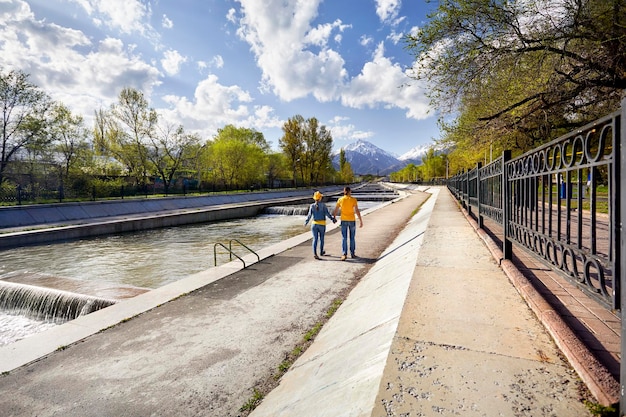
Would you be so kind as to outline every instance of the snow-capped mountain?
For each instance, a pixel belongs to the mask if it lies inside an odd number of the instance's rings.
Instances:
[[[361,140],[356,141],[343,147],[346,159],[350,164],[354,173],[359,174],[387,175],[392,172],[399,170],[408,163],[400,160],[393,155],[381,149],[369,142]],[[333,164],[337,170],[339,167],[339,153],[337,152],[333,158]]]
[[[422,162],[423,156],[427,153],[431,145],[425,145],[423,146],[418,146],[413,148],[404,154],[397,158],[400,160],[407,163],[413,163],[419,166]]]

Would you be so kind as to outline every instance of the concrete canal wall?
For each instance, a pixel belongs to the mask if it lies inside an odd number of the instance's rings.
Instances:
[[[0,249],[65,240],[77,239],[101,235],[122,233],[222,220],[255,216],[267,207],[310,202],[312,197],[311,189],[214,195],[195,197],[179,197],[76,203],[69,203],[4,207],[0,208]],[[341,193],[341,187],[331,187],[320,190],[327,196]]]
[[[311,190],[298,190],[242,193],[238,194],[218,194],[199,196],[171,197],[161,198],[148,198],[71,203],[48,204],[0,207],[0,229],[32,226],[36,225],[78,221],[104,218],[109,217],[179,210],[186,210],[226,204],[253,202],[289,198],[310,198]],[[335,187],[321,192],[338,192],[341,190]]]
[[[250,217],[257,215],[268,207],[312,203],[313,189],[250,192],[235,194],[215,194],[199,196],[130,199],[105,201],[0,207],[0,250],[15,247],[91,237],[110,234],[115,234],[191,224]],[[397,192],[390,187],[380,184],[363,184],[353,187],[355,197],[369,201],[388,201],[397,197]],[[342,195],[343,186],[315,188],[324,194],[326,200]]]

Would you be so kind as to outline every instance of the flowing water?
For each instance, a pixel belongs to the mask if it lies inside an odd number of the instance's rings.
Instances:
[[[215,266],[214,245],[219,242],[227,246],[230,239],[236,239],[256,251],[310,230],[303,225],[304,215],[282,215],[270,214],[251,218],[152,230],[36,246],[30,246],[0,251],[0,279],[18,280],[22,277],[36,277],[61,286],[76,282],[93,282],[114,286],[154,289]],[[54,326],[60,320],[25,315],[19,310],[8,312],[0,307],[0,345],[4,345]],[[230,261],[228,253],[217,246],[217,264],[220,265]],[[240,246],[235,244],[232,249],[238,254]],[[240,254],[249,254],[245,249]]]
[[[45,245],[21,247],[0,252],[0,276],[17,271],[38,272],[56,276],[88,281],[101,281],[154,289],[214,266],[214,245],[219,242],[228,246],[229,239],[237,239],[254,251],[308,231],[303,225],[303,216],[262,215],[249,219],[241,219],[202,224],[150,230],[133,233],[103,236],[94,238]],[[222,249],[218,264],[230,261]]]
[[[303,233],[310,233],[310,229],[302,225],[309,205],[296,207],[276,207],[257,217],[150,230],[117,235],[110,235],[80,240],[17,248],[0,251],[0,298],[4,291],[14,305],[17,298],[22,298],[26,306],[3,306],[0,300],[0,347],[74,318],[82,312],[89,312],[94,302],[101,302],[103,307],[112,299],[120,299],[163,286],[198,272],[214,267],[216,250],[218,265],[230,262],[230,257],[226,250],[214,245],[219,242],[227,247],[230,239],[236,239],[255,251]],[[99,295],[104,299],[95,301],[86,297],[77,297],[64,305],[72,305],[71,314],[65,317],[51,316],[48,310],[55,309],[60,300],[67,296],[63,291],[91,294],[104,288],[109,293]],[[30,298],[32,293],[41,293],[42,288],[31,285],[55,288],[62,292],[53,290],[34,301]],[[237,254],[248,255],[248,251],[233,243],[233,249]],[[381,203],[360,202],[361,211]],[[23,287],[15,288],[9,281],[19,283]]]

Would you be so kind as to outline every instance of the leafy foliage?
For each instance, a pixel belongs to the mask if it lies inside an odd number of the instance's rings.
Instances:
[[[441,0],[437,9],[423,27],[405,38],[406,46],[416,59],[413,77],[430,82],[430,101],[445,114],[453,114],[453,119],[441,123],[444,134],[442,141],[448,148],[456,150],[451,155],[451,164],[464,169],[480,160],[486,149],[510,149],[516,154],[555,138],[565,132],[608,113],[617,107],[626,87],[626,0],[511,0]]]
[[[228,188],[242,187],[265,181],[262,177],[266,171],[267,161],[265,150],[269,148],[261,133],[246,128],[238,128],[230,125],[220,130],[209,147],[209,152],[212,169],[218,181]]]
[[[293,175],[294,185],[297,181],[296,174],[299,173],[302,180],[309,185],[318,184],[323,182],[326,173],[332,169],[331,157],[332,145],[332,136],[330,132],[324,125],[320,125],[316,118],[310,118],[306,120],[299,114],[287,120],[283,126],[283,130],[284,134],[279,141],[279,145],[293,168]]]
[[[13,70],[6,73],[0,67],[0,106],[2,110],[2,119],[0,143],[0,185],[5,179],[5,175],[9,162],[16,158],[19,151],[29,146],[40,149],[46,146],[49,137],[45,135],[46,119],[51,102],[47,94],[28,81],[28,75],[20,71]]]
[[[285,153],[274,153],[262,133],[252,129],[228,125],[220,129],[214,138],[206,140],[195,134],[186,132],[183,126],[170,123],[152,108],[142,92],[129,87],[122,89],[116,102],[107,109],[100,109],[95,112],[93,131],[85,128],[83,118],[73,114],[64,104],[52,102],[37,86],[28,82],[28,76],[18,70],[4,73],[0,70],[0,102],[4,110],[0,167],[0,185],[8,178],[11,186],[20,185],[22,190],[52,189],[60,195],[71,188],[77,194],[98,197],[118,194],[125,189],[148,194],[148,184],[154,192],[161,186],[166,194],[172,185],[217,189],[255,189],[264,186],[283,186],[289,177],[296,178],[296,172],[301,181],[310,184],[322,183],[335,177],[330,158],[332,139],[330,132],[314,118],[305,120],[299,115],[289,119],[284,128],[285,134],[280,143]],[[23,179],[31,179],[28,185]]]

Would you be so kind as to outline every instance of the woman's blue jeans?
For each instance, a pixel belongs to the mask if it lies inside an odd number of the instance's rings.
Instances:
[[[312,244],[313,254],[317,254],[316,248],[319,240],[320,250],[320,256],[324,251],[324,239],[326,227],[325,225],[313,224],[312,227],[313,240]]]
[[[344,255],[347,255],[348,243],[347,245],[348,233],[349,235],[350,242],[349,244],[350,250],[350,254],[354,255],[356,246],[355,241],[356,225],[356,221],[347,221],[341,220],[342,245],[342,250]]]

